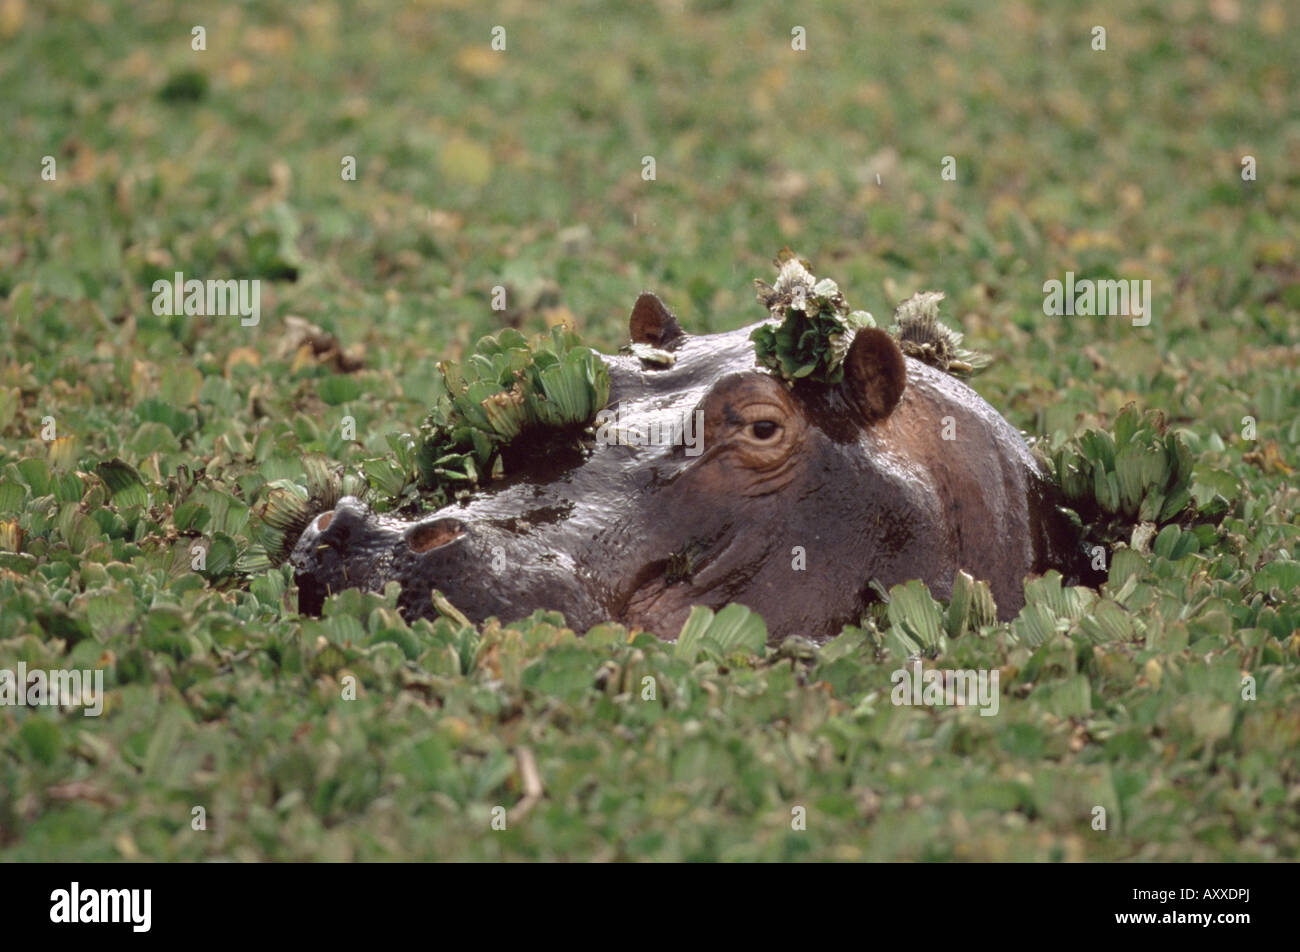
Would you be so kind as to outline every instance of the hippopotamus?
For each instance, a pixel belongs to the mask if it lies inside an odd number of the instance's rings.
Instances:
[[[937,598],[948,599],[958,570],[988,582],[1002,620],[1023,607],[1025,576],[1055,568],[1071,579],[1080,573],[1078,535],[1058,506],[1057,492],[1018,431],[963,381],[903,353],[894,337],[878,327],[857,330],[843,359],[843,380],[832,387],[784,380],[756,364],[752,326],[703,336],[686,333],[661,299],[649,291],[638,297],[629,321],[632,352],[601,356],[610,378],[609,405],[621,434],[674,433],[674,440],[609,438],[614,428],[591,426],[580,443],[533,456],[528,465],[451,504],[410,520],[377,513],[350,495],[310,521],[291,553],[302,612],[318,614],[326,594],[351,586],[380,591],[390,579],[400,582],[399,608],[407,618],[436,615],[431,595],[437,589],[470,620],[517,620],[539,609],[557,609],[579,633],[607,620],[674,639],[693,607],[741,603],[764,617],[772,644],[792,634],[823,641],[853,623],[892,585],[920,578]],[[646,360],[645,347],[662,359]]]

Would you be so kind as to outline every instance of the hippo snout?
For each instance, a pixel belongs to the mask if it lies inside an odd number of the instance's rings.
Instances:
[[[300,536],[290,557],[299,591],[299,611],[318,616],[328,596],[350,587],[380,592],[389,581],[399,582],[398,608],[409,618],[436,616],[431,596],[437,589],[470,618],[481,620],[492,615],[513,619],[543,592],[548,606],[567,613],[579,624],[591,625],[606,612],[580,582],[583,572],[548,533],[564,529],[548,520],[508,518],[460,506],[426,514],[414,521],[376,512],[355,496],[342,497],[332,510],[315,515]]]
[[[299,572],[318,567],[321,559],[331,553],[340,558],[370,557],[379,554],[398,541],[411,553],[422,554],[448,545],[465,535],[466,526],[459,518],[444,516],[432,516],[409,524],[389,525],[356,497],[346,496],[339,500],[335,508],[315,516],[301,535],[290,560]]]
[[[493,587],[487,571],[492,564],[492,552],[481,532],[474,532],[471,520],[443,513],[431,513],[413,522],[376,513],[360,499],[346,495],[331,510],[315,515],[301,534],[290,557],[299,591],[299,608],[304,614],[319,614],[326,596],[352,586],[380,592],[388,581],[397,580],[402,586],[400,605],[417,615],[430,615],[429,596],[436,587],[455,592],[475,584]],[[476,594],[475,602],[491,600]]]
[[[335,508],[316,516],[304,532],[296,549],[304,548],[304,542],[312,548],[327,547],[336,551],[343,551],[362,538],[367,528],[370,511],[361,501],[351,496],[341,498]]]
[[[394,543],[400,539],[401,533],[385,527],[362,501],[347,495],[339,500],[333,509],[316,515],[303,531],[290,556],[299,590],[299,610],[307,614],[319,614],[325,598],[330,594],[351,586],[380,590],[384,580],[392,577]],[[418,524],[411,527],[411,532],[419,528]]]

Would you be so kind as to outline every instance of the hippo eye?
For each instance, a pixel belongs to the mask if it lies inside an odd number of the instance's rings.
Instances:
[[[760,420],[750,424],[750,431],[755,438],[762,441],[766,441],[773,438],[778,434],[780,427],[776,422],[769,420]]]

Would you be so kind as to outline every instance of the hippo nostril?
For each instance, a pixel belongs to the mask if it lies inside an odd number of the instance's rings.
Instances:
[[[422,553],[447,544],[463,534],[463,526],[458,520],[451,518],[444,518],[414,526],[407,534],[407,543],[411,550],[417,553]]]
[[[322,544],[338,548],[346,547],[363,537],[373,522],[373,516],[368,508],[353,497],[344,497],[337,502],[334,508],[315,517],[311,525],[314,530],[314,538]]]

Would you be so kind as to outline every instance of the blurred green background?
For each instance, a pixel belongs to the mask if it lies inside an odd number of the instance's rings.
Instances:
[[[1287,564],[1259,582],[1259,565],[1295,562],[1300,144],[1293,7],[1280,2],[916,3],[330,3],[195,4],[0,0],[0,665],[101,666],[112,688],[106,717],[0,708],[0,858],[20,858],[1272,858],[1297,855],[1297,574]],[[403,623],[379,596],[338,598],[326,620],[298,619],[284,572],[238,573],[251,506],[267,480],[296,476],[305,451],[352,463],[389,452],[388,436],[415,427],[437,389],[433,365],[500,327],[572,323],[602,351],[620,345],[635,295],[655,288],[692,332],[732,329],[762,316],[751,285],[789,245],[881,321],[913,290],[945,290],[945,315],[996,361],[976,389],[1029,434],[1066,434],[1131,402],[1163,410],[1230,478],[1237,500],[1214,552],[1143,557],[1130,641],[1093,647],[1074,630],[1032,653],[1006,630],[956,646],[943,664],[1002,667],[1013,685],[995,725],[968,712],[898,709],[871,697],[899,661],[859,631],[810,659],[690,666],[646,638],[611,632],[583,643],[549,622],[481,632]],[[1155,318],[1140,330],[1121,317],[1046,318],[1041,285],[1065,275],[1151,280]],[[152,281],[173,274],[262,280],[262,320],[152,314]],[[534,751],[547,795],[504,834],[487,830],[490,807],[525,802],[521,747]],[[119,495],[92,470],[115,455],[139,472],[146,499]],[[641,671],[671,686],[658,706],[612,688]],[[1268,683],[1250,717],[1237,694],[1243,669]],[[188,551],[201,536],[219,552],[204,572],[191,572]],[[337,683],[349,671],[361,677],[363,698],[342,703]],[[290,316],[318,325],[320,345],[303,347]],[[789,830],[793,803],[814,811],[807,832]],[[1111,809],[1109,833],[1090,828],[1095,803]],[[191,830],[192,805],[206,804],[210,830]],[[508,288],[509,311],[489,307],[496,285]],[[342,416],[356,419],[356,443],[341,439]],[[56,419],[59,441],[40,438],[45,417]],[[1245,415],[1257,419],[1256,440],[1240,438]]]

